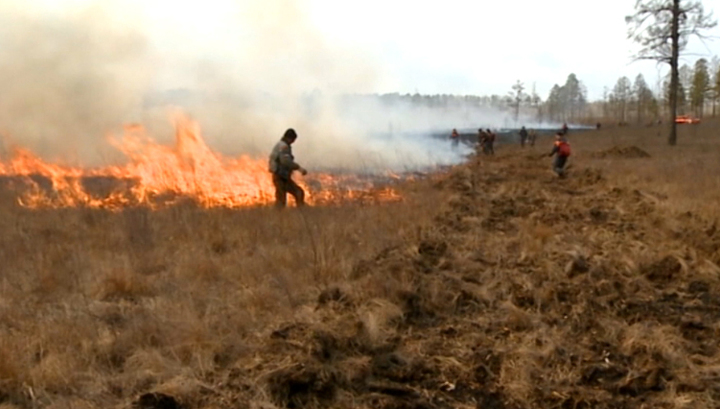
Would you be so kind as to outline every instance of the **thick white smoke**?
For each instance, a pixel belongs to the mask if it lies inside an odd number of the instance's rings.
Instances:
[[[78,161],[98,161],[111,151],[98,142],[109,132],[139,116],[144,93],[148,89],[150,74],[146,37],[132,19],[124,18],[123,8],[115,8],[113,4],[91,5],[79,9],[48,12],[33,7],[32,3],[4,1],[0,4],[0,85],[0,129],[5,136],[47,157]]]
[[[232,7],[222,34],[222,45],[195,42],[163,49],[174,29],[179,39],[193,36],[188,27],[164,27],[166,42],[157,41],[157,29],[141,12],[139,3],[105,1],[79,2],[75,8],[59,8],[49,11],[30,0],[20,8],[16,2],[0,2],[0,90],[0,131],[49,159],[59,158],[91,165],[117,161],[121,156],[105,143],[105,136],[131,121],[147,125],[151,134],[164,143],[172,141],[172,131],[166,112],[180,107],[198,121],[211,148],[230,155],[247,154],[264,157],[286,128],[294,127],[300,136],[295,149],[298,160],[309,168],[342,168],[356,170],[390,169],[401,170],[459,161],[463,150],[452,150],[449,141],[429,138],[430,130],[447,131],[480,123],[502,125],[505,116],[500,112],[426,109],[408,105],[385,106],[377,100],[365,99],[346,104],[341,96],[351,93],[371,93],[388,68],[369,50],[356,49],[319,33],[309,17],[305,2],[286,0],[247,0]],[[174,92],[157,85],[172,76]]]

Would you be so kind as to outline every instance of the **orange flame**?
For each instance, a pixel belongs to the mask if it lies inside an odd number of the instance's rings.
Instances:
[[[202,138],[198,124],[184,117],[176,119],[176,143],[174,147],[157,144],[147,136],[140,125],[127,126],[122,139],[111,139],[111,143],[128,157],[129,163],[123,166],[113,166],[91,169],[77,168],[47,163],[26,149],[15,148],[11,160],[5,163],[0,162],[0,176],[21,177],[25,188],[18,201],[23,206],[31,208],[56,207],[84,207],[118,209],[129,205],[146,205],[154,208],[174,203],[187,197],[202,207],[224,207],[235,208],[270,204],[274,199],[274,189],[271,176],[267,169],[267,161],[244,156],[237,158],[226,158],[210,150]],[[307,200],[309,204],[327,204],[358,200],[393,201],[400,200],[400,196],[392,189],[373,190],[368,187],[359,189],[342,189],[343,179],[326,174],[314,176],[321,185],[330,186],[319,191],[309,190],[305,182],[299,182],[308,191]],[[93,194],[83,181],[89,178],[95,178],[116,185],[109,194],[101,195]],[[40,179],[45,179],[50,186],[43,186]]]

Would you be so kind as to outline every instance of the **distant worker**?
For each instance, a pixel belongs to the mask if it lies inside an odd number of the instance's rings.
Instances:
[[[537,134],[535,130],[533,129],[532,128],[529,132],[528,137],[528,141],[530,145],[530,146],[534,146],[537,138]]]
[[[571,153],[570,146],[564,135],[559,132],[555,136],[555,142],[552,150],[549,155],[550,157],[555,156],[553,164],[553,170],[557,173],[560,178],[565,178],[565,167],[567,160]]]
[[[452,132],[451,137],[453,149],[459,145],[459,138],[460,140],[459,134],[456,129],[453,129]]]
[[[478,145],[480,149],[485,155],[489,155],[491,150],[490,143],[490,135],[489,131],[487,132],[481,128],[478,131]]]
[[[601,128],[601,124],[599,121],[596,125],[596,130],[600,130]]]
[[[306,175],[307,171],[296,162],[292,153],[291,145],[296,141],[297,135],[294,129],[287,129],[280,141],[275,145],[269,157],[269,169],[272,174],[273,182],[275,189],[276,206],[283,209],[286,205],[287,193],[293,196],[298,207],[304,206],[304,199],[305,193],[303,189],[292,180],[292,172],[299,171],[302,175]]]
[[[476,153],[479,154],[482,150],[484,153],[485,134],[484,130],[481,128],[479,128],[478,131],[477,139],[477,143],[475,149],[476,149]]]
[[[487,145],[486,143],[487,149],[487,154],[492,155],[494,155],[494,144],[496,137],[496,136],[490,129],[486,129],[487,135]]]
[[[520,132],[519,131],[521,147],[524,147],[528,137],[528,133],[525,127],[526,126],[522,126]]]
[[[563,125],[561,129],[561,133],[564,137],[565,136],[568,134],[569,129],[566,123],[563,123]]]

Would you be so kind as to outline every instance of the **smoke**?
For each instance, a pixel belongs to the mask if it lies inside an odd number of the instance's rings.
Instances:
[[[195,93],[187,96],[182,105],[202,126],[207,141],[224,152],[241,153],[264,156],[287,128],[292,127],[300,134],[294,149],[299,162],[311,169],[325,168],[359,170],[386,169],[400,170],[456,162],[462,159],[461,150],[451,150],[449,140],[439,143],[427,134],[410,137],[402,134],[445,125],[448,135],[452,126],[460,126],[461,113],[422,111],[404,103],[389,107],[372,98],[346,98],[350,94],[372,92],[378,82],[387,79],[382,58],[367,50],[336,41],[317,30],[308,13],[307,5],[298,1],[265,0],[245,2],[234,13],[235,24],[242,28],[234,37],[225,39],[241,58],[216,62],[205,60],[198,64],[189,59],[181,65],[196,67]],[[199,100],[192,95],[204,95]]]
[[[0,131],[16,143],[26,146],[43,156],[96,161],[105,154],[98,142],[108,132],[139,115],[143,94],[147,87],[149,76],[147,64],[147,41],[140,31],[123,16],[122,9],[114,7],[111,3],[75,10],[46,13],[33,9],[31,4],[7,1],[0,4],[0,64]]]
[[[316,29],[305,2],[284,0],[253,0],[236,3],[224,18],[221,33],[212,40],[194,39],[190,28],[181,25],[163,26],[165,42],[158,40],[158,27],[138,9],[142,3],[99,1],[72,8],[50,10],[0,1],[0,20],[4,28],[0,36],[0,132],[46,158],[90,164],[116,162],[121,156],[105,143],[105,137],[130,122],[141,122],[158,141],[171,142],[173,133],[167,114],[170,109],[180,108],[198,121],[211,148],[228,155],[249,154],[263,158],[287,128],[294,127],[300,136],[294,150],[298,161],[310,169],[343,168],[352,170],[409,169],[459,161],[464,151],[451,149],[449,142],[430,138],[429,132],[482,123],[500,123],[503,113],[484,111],[422,109],[405,103],[387,107],[379,99],[342,97],[349,94],[372,92],[379,81],[388,81],[382,59],[372,51],[337,41]],[[169,37],[180,44],[167,47]]]

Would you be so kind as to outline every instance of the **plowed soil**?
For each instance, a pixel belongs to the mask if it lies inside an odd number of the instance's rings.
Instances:
[[[431,224],[422,227],[415,237],[355,266],[351,281],[327,288],[312,307],[294,319],[256,336],[253,342],[263,347],[217,380],[224,397],[210,396],[204,401],[245,407],[261,397],[279,407],[296,408],[364,407],[385,408],[572,408],[708,407],[720,404],[720,351],[718,347],[720,307],[720,233],[714,224],[693,214],[671,214],[659,205],[663,198],[650,192],[614,187],[599,170],[579,167],[563,181],[552,176],[545,159],[501,157],[456,168],[434,186],[451,194]]]

